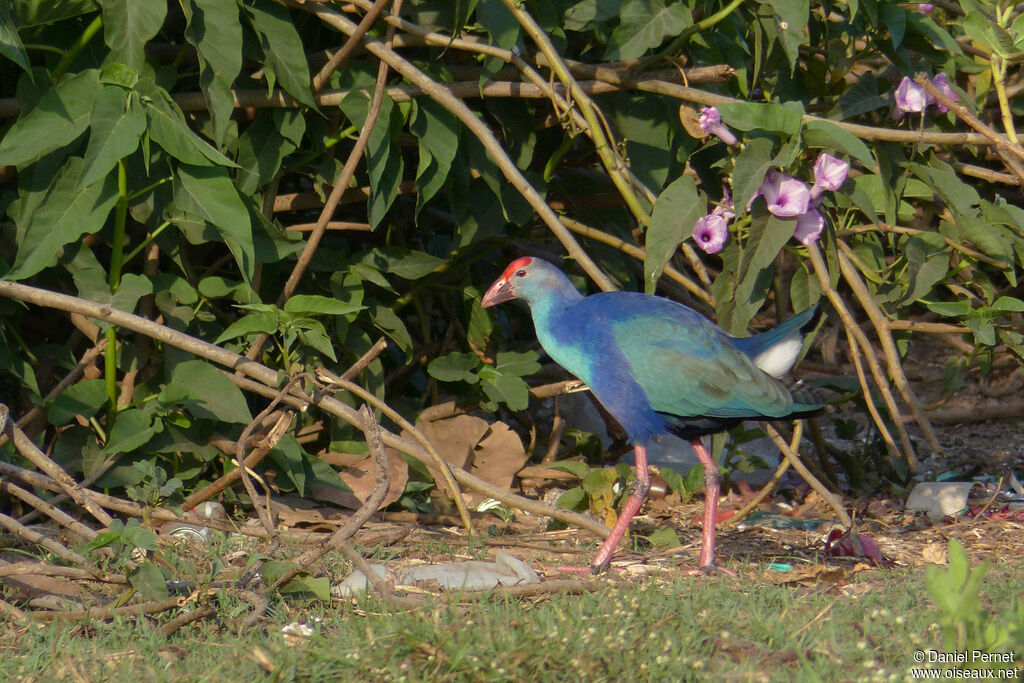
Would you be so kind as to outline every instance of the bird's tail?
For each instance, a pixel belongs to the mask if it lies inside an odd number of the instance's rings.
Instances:
[[[765,372],[776,377],[784,376],[792,367],[802,352],[804,337],[815,328],[821,316],[821,308],[815,305],[795,315],[774,328],[765,332],[751,337],[730,339],[734,345],[752,359],[755,364]]]

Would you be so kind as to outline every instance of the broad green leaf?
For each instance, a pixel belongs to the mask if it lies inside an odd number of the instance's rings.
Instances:
[[[534,374],[540,370],[539,355],[533,351],[525,352],[498,352],[496,359],[496,368],[504,374],[512,374],[520,377],[527,376]]]
[[[458,151],[459,132],[460,124],[455,116],[429,98],[422,97],[416,100],[417,105],[408,128],[417,138],[419,150],[419,162],[416,177],[418,191],[416,209],[417,216],[425,204],[443,187]]]
[[[645,242],[644,275],[645,291],[652,293],[664,268],[683,240],[691,234],[698,218],[706,213],[706,202],[697,192],[696,185],[692,177],[683,175],[671,183],[658,197],[654,206],[651,221],[648,227]]]
[[[340,301],[334,298],[317,295],[293,295],[284,305],[284,311],[290,313],[305,313],[315,315],[346,315],[358,311],[365,310],[365,306]]]
[[[403,155],[396,142],[402,132],[403,123],[401,114],[391,98],[385,94],[365,151],[370,180],[371,194],[369,202],[369,224],[375,227],[379,224],[397,196],[399,187],[404,171]],[[343,112],[356,125],[363,126],[369,109],[369,101],[364,93],[353,92],[350,96],[343,99],[340,105]]]
[[[771,160],[772,142],[764,138],[753,138],[736,158],[733,175],[733,198],[736,207],[746,207],[762,183],[767,172],[771,166]]]
[[[298,338],[303,344],[312,348],[324,355],[332,361],[337,361],[333,345],[322,323],[306,318],[298,326]]]
[[[165,580],[159,566],[152,562],[143,562],[134,569],[129,575],[130,583],[147,599],[152,601],[168,599],[169,594]]]
[[[245,397],[237,386],[222,372],[212,365],[200,360],[191,360],[177,364],[172,371],[170,381],[161,393],[160,400],[166,403],[164,396],[180,391],[185,403],[193,415],[199,418],[243,424],[248,424],[252,419]]]
[[[180,4],[187,21],[185,39],[196,48],[200,66],[200,87],[207,101],[213,124],[213,139],[218,145],[222,143],[234,108],[233,84],[241,69],[243,35],[237,0],[183,0]]]
[[[250,195],[255,194],[259,188],[272,180],[278,172],[285,157],[297,148],[292,136],[283,134],[282,129],[291,133],[297,133],[300,139],[305,128],[305,119],[295,110],[263,110],[257,116],[254,122],[246,128],[238,142],[238,188],[243,194]]]
[[[493,401],[506,403],[511,411],[525,410],[529,403],[529,393],[528,386],[520,377],[509,374],[502,374],[493,380],[481,382],[484,393]]]
[[[778,38],[783,50],[789,61],[791,70],[795,67],[799,54],[799,49],[806,39],[804,35],[810,10],[809,5],[809,0],[768,0],[776,13],[775,28],[779,31]]]
[[[445,259],[439,258],[421,251],[407,250],[399,254],[395,254],[394,257],[388,259],[387,272],[411,281],[417,280],[430,274],[446,263]]]
[[[403,321],[391,309],[382,304],[374,307],[371,317],[375,326],[392,338],[404,352],[408,354],[412,348],[412,339]]]
[[[681,547],[681,542],[673,527],[665,527],[654,532],[648,535],[648,541],[655,547],[670,548]]]
[[[973,310],[971,304],[968,300],[960,300],[953,302],[935,302],[925,301],[923,302],[929,310],[943,317],[963,317],[971,315]]]
[[[932,234],[926,240],[923,235],[911,237],[906,241],[904,249],[908,265],[908,290],[901,300],[905,305],[915,301],[930,293],[933,287],[945,278],[949,268],[949,258],[944,241],[939,236]]]
[[[142,78],[136,85],[136,90],[139,94],[147,116],[148,126],[147,130],[153,141],[178,160],[191,165],[207,165],[211,163],[234,168],[235,163],[223,155],[189,128],[180,109],[164,89],[156,85],[152,78]]]
[[[626,60],[640,57],[650,49],[660,46],[667,37],[677,36],[694,22],[689,8],[684,3],[672,2],[666,6],[664,0],[626,0],[619,13],[619,26],[613,30],[605,56],[606,60]]]
[[[254,266],[254,253],[252,227],[248,209],[231,180],[226,169],[219,167],[183,165],[178,168],[176,189],[180,188],[192,201],[192,207],[218,230],[232,253],[243,275],[248,279],[252,277]]]
[[[991,309],[995,314],[1000,315],[1016,312],[1024,312],[1024,302],[1020,299],[1008,296],[1001,296],[992,304]]]
[[[10,6],[3,2],[0,6],[0,54],[15,63],[27,73],[31,75],[31,67],[12,15]]]
[[[906,31],[907,15],[910,13],[902,7],[892,4],[883,4],[880,8],[880,13],[882,21],[888,31],[893,47],[898,48],[902,43]]]
[[[618,17],[622,3],[618,0],[582,0],[565,10],[563,17],[563,25],[566,30],[579,31],[590,30],[594,24]]]
[[[773,103],[731,102],[717,107],[723,121],[734,128],[745,131],[759,130],[774,132],[786,135],[796,135],[800,133],[802,122],[803,110],[799,103],[789,103],[789,107]]]
[[[114,426],[109,435],[108,442],[103,450],[105,454],[125,453],[133,451],[146,443],[155,435],[164,429],[161,420],[153,420],[153,416],[139,409],[128,409],[117,414]]]
[[[64,147],[80,136],[88,128],[99,81],[99,70],[90,69],[74,75],[66,77],[41,97],[35,107],[21,115],[0,140],[0,165],[24,166],[34,162],[53,151]]]
[[[135,151],[146,128],[146,117],[135,96],[118,86],[106,85],[100,88],[93,105],[89,142],[84,159],[84,169],[80,184],[86,186],[104,177],[123,159]]]
[[[556,506],[563,509],[576,510],[585,509],[586,495],[582,488],[577,487],[569,489],[559,496],[555,503]]]
[[[972,215],[976,213],[980,198],[978,192],[972,187],[959,178],[951,166],[937,159],[933,159],[929,165],[914,163],[907,163],[906,167],[941,195],[951,209],[960,214],[967,215]]]
[[[779,252],[791,237],[795,229],[796,219],[782,219],[770,214],[753,216],[747,240],[742,247],[731,290],[726,286],[726,296],[718,298],[718,324],[731,334],[743,335],[750,320],[760,307],[768,292],[773,270],[773,264]]]
[[[269,459],[281,470],[295,486],[300,496],[305,496],[305,487],[306,475],[304,463],[304,450],[292,434],[286,434],[275,446],[268,455]]]
[[[52,264],[66,245],[76,242],[85,234],[97,233],[102,229],[117,199],[116,178],[109,176],[80,189],[80,182],[83,170],[83,159],[72,156],[55,176],[52,183],[34,209],[27,213],[20,209],[35,201],[23,195],[21,207],[12,206],[11,212],[14,216],[21,237],[13,268],[6,274],[5,279],[15,280],[27,278]]]
[[[428,366],[428,373],[437,380],[447,382],[466,382],[473,385],[480,380],[475,371],[481,366],[481,359],[474,353],[466,353],[454,352],[434,359]]]
[[[15,0],[9,3],[15,11],[19,26],[23,29],[57,22],[84,14],[93,13],[96,9],[94,0]]]
[[[139,72],[145,62],[145,46],[163,27],[167,11],[167,3],[132,0],[97,0],[102,8],[104,41],[110,49],[108,62],[120,62]]]
[[[512,49],[515,45],[520,33],[520,25],[511,12],[500,0],[481,0],[477,6],[476,13],[477,20],[487,31],[491,37],[491,44],[507,50]]]
[[[590,469],[586,463],[576,460],[568,460],[564,461],[560,461],[549,464],[548,467],[556,470],[568,472],[573,475],[582,480],[586,476]]]
[[[308,64],[301,39],[291,19],[291,15],[286,7],[278,3],[267,0],[257,0],[252,4],[246,2],[243,6],[260,38],[261,47],[266,58],[265,67],[269,89],[273,88],[275,77],[290,95],[303,104],[314,109],[316,105],[312,95]]]
[[[50,423],[55,426],[60,426],[72,420],[77,414],[87,419],[97,414],[107,403],[105,383],[102,379],[82,381],[72,385],[66,389],[49,404],[48,417]]]
[[[828,121],[822,120],[810,120],[805,124],[803,132],[803,139],[808,147],[817,147],[844,151],[859,161],[869,169],[874,167],[874,159],[866,144],[851,133]]]

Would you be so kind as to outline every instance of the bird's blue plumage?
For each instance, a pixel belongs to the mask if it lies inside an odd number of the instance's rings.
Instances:
[[[626,292],[603,293],[582,297],[561,271],[544,261],[532,259],[527,267],[510,275],[516,296],[529,302],[539,341],[551,358],[588,384],[599,401],[617,419],[635,444],[669,431],[688,438],[723,430],[745,419],[777,419],[818,411],[824,403],[804,395],[796,396],[786,386],[756,366],[753,359],[808,326],[814,311],[804,312],[772,331],[746,339],[734,339],[694,310],[678,303],[655,296]]]

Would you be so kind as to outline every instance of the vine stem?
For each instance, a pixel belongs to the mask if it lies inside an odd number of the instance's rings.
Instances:
[[[68,50],[55,68],[52,75],[52,80],[54,83],[58,82],[71,66],[74,61],[103,25],[102,14],[98,14],[93,20],[78,37],[74,43]]]
[[[117,170],[118,196],[114,217],[114,230],[111,247],[111,258],[109,276],[109,285],[111,294],[116,294],[120,286],[124,257],[124,246],[129,197],[127,189],[126,169],[123,160],[118,162]],[[105,351],[105,387],[108,401],[106,430],[109,437],[117,414],[117,355],[116,328],[112,326],[106,330],[107,345]]]

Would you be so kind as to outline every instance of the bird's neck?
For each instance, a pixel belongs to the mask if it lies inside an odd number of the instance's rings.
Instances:
[[[563,286],[553,288],[545,292],[544,296],[530,299],[530,306],[535,325],[539,332],[543,330],[549,330],[554,322],[558,320],[565,311],[583,299],[582,295],[566,280]]]

